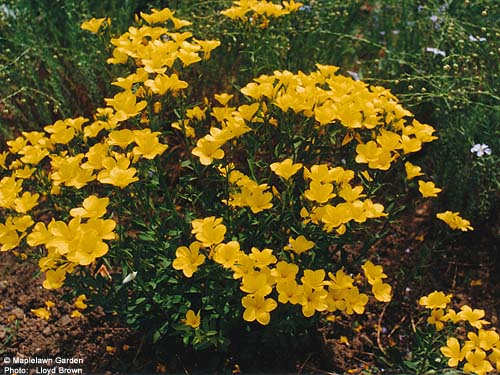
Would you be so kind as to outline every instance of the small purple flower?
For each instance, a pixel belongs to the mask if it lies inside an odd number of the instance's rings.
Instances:
[[[434,23],[438,23],[439,19],[440,18],[436,15],[432,15],[429,19]]]

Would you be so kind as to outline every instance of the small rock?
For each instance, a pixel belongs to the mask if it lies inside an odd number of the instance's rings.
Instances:
[[[11,311],[11,312],[16,318],[20,320],[24,319],[25,315],[24,311],[20,308],[18,306]]]
[[[45,329],[43,329],[42,333],[47,336],[51,333],[51,329],[48,325]]]
[[[71,321],[72,320],[69,315],[65,314],[67,315],[63,315],[57,322],[58,325],[64,326],[68,325]]]
[[[1,280],[0,283],[0,291],[2,291],[6,289],[8,285],[8,281],[6,280]]]

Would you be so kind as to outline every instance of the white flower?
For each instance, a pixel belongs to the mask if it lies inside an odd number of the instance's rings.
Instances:
[[[359,81],[360,79],[360,77],[358,73],[354,71],[347,71],[347,72],[355,81]]]
[[[482,37],[480,37],[478,38],[472,35],[469,35],[468,37],[471,42],[482,42],[486,41],[486,38]]]
[[[130,273],[123,279],[122,284],[124,284],[128,283],[132,281],[136,278],[137,274],[137,272],[133,271],[135,272]]]
[[[470,150],[471,153],[477,153],[475,154],[479,157],[482,157],[484,154],[491,155],[492,152],[488,145],[484,144],[475,144]]]
[[[426,51],[429,52],[433,53],[435,55],[440,55],[444,57],[446,57],[446,52],[433,47],[426,47]]]

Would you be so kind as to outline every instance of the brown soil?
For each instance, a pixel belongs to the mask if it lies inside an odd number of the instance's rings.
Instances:
[[[116,354],[124,351],[124,344],[127,351],[133,351],[134,347],[127,347],[125,343],[131,332],[97,309],[91,313],[77,318],[71,318],[71,313],[77,309],[70,303],[61,301],[62,293],[45,290],[42,286],[42,277],[36,277],[36,265],[20,260],[11,253],[1,253],[0,269],[0,357],[45,358],[81,359],[83,363],[68,365],[73,368],[82,368],[83,373],[95,373],[120,372],[119,361]],[[51,308],[51,316],[48,320],[40,319],[30,310],[45,307],[45,302],[50,300],[57,304]],[[30,369],[33,374],[36,369],[35,363],[22,367]]]

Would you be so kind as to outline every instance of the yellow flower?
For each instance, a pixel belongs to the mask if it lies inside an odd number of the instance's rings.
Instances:
[[[452,337],[447,339],[447,345],[440,348],[441,353],[446,357],[449,358],[448,362],[448,366],[453,367],[457,367],[459,363],[464,360],[466,354],[472,349],[471,346],[466,344],[462,349],[460,346],[460,344],[456,338]]]
[[[241,256],[243,254],[240,250],[240,244],[236,241],[231,241],[226,244],[222,243],[216,246],[215,251],[213,258],[214,261],[220,264],[225,268],[232,268]]]
[[[185,316],[185,319],[182,320],[184,324],[185,324],[195,329],[199,327],[201,323],[201,320],[200,311],[196,314],[192,309],[188,310]]]
[[[45,277],[46,277],[43,283],[43,287],[46,289],[56,289],[61,288],[63,284],[66,277],[66,270],[61,267],[55,270],[49,270],[45,273]]]
[[[245,8],[241,7],[236,7],[232,7],[222,11],[220,13],[234,20],[238,18],[243,19],[244,19],[245,15],[250,9]]]
[[[19,152],[20,155],[24,155],[20,160],[24,163],[29,164],[36,165],[48,155],[49,155],[49,151],[47,149],[38,145],[36,146],[27,146],[25,147],[21,150]]]
[[[113,354],[116,353],[116,347],[110,346],[109,345],[105,347],[105,349],[109,354]]]
[[[116,110],[115,117],[117,121],[123,121],[131,117],[135,116],[143,110],[147,105],[147,101],[141,101],[137,104],[137,98],[131,90],[127,90],[117,94],[112,98],[105,98],[106,104],[111,106]]]
[[[425,182],[421,180],[418,181],[419,186],[419,190],[423,197],[437,197],[437,194],[443,190],[439,188],[436,188],[434,183],[432,182]]]
[[[261,251],[258,249],[254,247],[252,247],[251,252],[251,254],[249,254],[249,258],[253,260],[255,262],[255,266],[261,268],[276,263],[277,259],[273,254],[273,251],[270,249],[265,249]]]
[[[74,303],[75,307],[81,310],[83,310],[87,308],[89,306],[83,301],[86,301],[87,298],[86,297],[83,293],[76,298],[76,299]]]
[[[460,318],[454,309],[449,308],[447,311],[447,313],[443,316],[441,320],[444,321],[451,321],[452,323],[456,323],[460,321],[461,320]]]
[[[349,289],[353,287],[354,280],[351,276],[347,275],[342,269],[337,271],[335,275],[329,271],[328,275],[331,280],[329,283],[329,289],[336,290]]]
[[[299,270],[298,265],[289,262],[281,261],[276,264],[275,268],[271,270],[271,274],[274,278],[277,284],[278,283],[287,281],[291,281],[295,282],[295,278]]]
[[[196,106],[192,108],[187,110],[186,113],[186,117],[190,119],[202,120],[206,118],[206,108],[204,109],[198,106]]]
[[[287,180],[292,176],[298,172],[302,167],[302,163],[298,163],[294,164],[292,159],[288,158],[281,162],[277,162],[273,163],[270,165],[270,169],[277,175]]]
[[[270,298],[266,298],[261,295],[249,295],[242,298],[242,305],[245,309],[243,316],[243,320],[250,322],[257,320],[261,325],[267,325],[270,321],[270,312],[276,309],[277,305],[276,301]]]
[[[222,106],[226,106],[229,101],[234,97],[234,95],[226,93],[221,93],[223,94],[215,94],[214,97]]]
[[[210,58],[211,51],[220,46],[221,42],[217,40],[198,40],[194,38],[193,37],[193,41],[199,45],[204,53],[204,57],[206,60]]]
[[[480,330],[484,324],[489,324],[489,322],[481,319],[485,314],[484,310],[480,309],[473,309],[468,306],[469,305],[465,305],[461,307],[461,311],[457,314],[459,318],[463,320],[468,321],[470,325]]]
[[[125,150],[129,144],[130,144],[134,141],[134,137],[135,135],[133,131],[129,129],[123,129],[119,130],[115,130],[109,133],[108,137],[107,144],[111,146],[116,145],[120,147]]]
[[[304,287],[309,287],[316,290],[322,290],[323,286],[327,284],[328,283],[324,281],[325,276],[325,272],[323,269],[315,270],[306,269],[304,272],[303,276],[301,279],[302,284],[303,282]]]
[[[193,242],[188,248],[184,246],[178,247],[176,251],[176,257],[172,264],[173,268],[177,270],[182,270],[183,274],[187,277],[191,277],[197,270],[200,265],[204,263],[206,256],[199,254],[199,250],[202,245],[198,242]]]
[[[178,52],[177,56],[181,61],[182,62],[184,67],[186,67],[195,63],[201,61],[201,57],[196,52],[187,50],[183,48],[181,48]]]
[[[165,8],[160,11],[156,10],[158,9],[151,9],[151,14],[147,14],[142,12],[140,14],[143,19],[148,23],[151,24],[158,23],[162,23],[172,18],[173,17],[173,13],[170,9],[166,8]]]
[[[309,200],[314,201],[320,203],[325,203],[332,198],[335,197],[335,193],[333,193],[333,184],[328,183],[324,184],[318,181],[313,180],[310,183],[309,189],[304,192],[304,196]]]
[[[105,169],[99,172],[97,176],[98,181],[104,184],[110,184],[118,187],[123,189],[130,184],[139,180],[135,175],[137,171],[135,168],[129,168],[130,162],[126,157],[121,158],[118,160],[113,159],[115,158],[108,157],[103,160],[103,165]]]
[[[33,173],[34,173],[36,169],[34,168],[30,168],[29,166],[25,166],[23,169],[19,169],[15,171],[15,177],[21,179],[26,179],[30,178]],[[1,158],[1,153],[0,156]],[[0,162],[1,164],[1,160]]]
[[[469,221],[460,217],[458,212],[445,211],[447,212],[439,213],[436,216],[437,218],[445,222],[451,229],[464,231],[473,230],[473,227],[471,226]]]
[[[444,327],[444,322],[443,324],[444,316],[444,312],[442,309],[438,308],[432,310],[430,315],[427,319],[427,323],[435,325],[436,330],[439,331],[443,329]]]
[[[384,283],[383,282],[381,278],[377,279],[376,279],[372,285],[372,291],[376,299],[377,300],[383,302],[390,302],[391,300],[391,293],[392,289],[390,284]]]
[[[299,255],[311,249],[315,246],[315,242],[307,240],[306,236],[301,235],[294,239],[291,236],[289,239],[289,245],[285,246],[284,249],[292,251]]]
[[[352,202],[366,196],[365,194],[361,194],[363,190],[363,186],[356,186],[353,188],[350,184],[346,183],[339,192],[338,195],[342,198],[347,202]]]
[[[387,277],[387,276],[383,271],[383,267],[379,265],[375,265],[369,260],[368,260],[361,266],[370,284],[373,285],[375,284],[377,280],[380,280]]]
[[[38,317],[42,319],[49,320],[49,319],[51,315],[50,310],[49,312],[48,308],[39,308],[35,309],[31,309],[31,313],[32,312]]]
[[[356,150],[357,155],[355,159],[357,163],[365,163],[376,162],[379,158],[384,149],[380,148],[375,141],[370,141],[365,144],[361,144],[357,145]]]
[[[26,215],[25,215],[21,217],[16,217],[12,219],[12,224],[16,230],[22,233],[23,233],[30,227],[34,224],[34,222],[31,217],[32,216]]]
[[[422,143],[420,139],[410,137],[406,135],[402,135],[401,138],[401,142],[404,154],[406,154],[416,152],[420,150],[422,146]]]
[[[486,358],[486,354],[482,349],[476,349],[469,351],[465,356],[466,361],[467,361],[464,365],[463,370],[467,372],[471,372],[480,375],[484,375],[489,372],[493,371],[493,367],[490,362]]]
[[[133,155],[138,155],[144,158],[151,160],[157,156],[162,154],[168,147],[168,146],[159,142],[158,138],[159,132],[151,132],[150,129],[145,129],[141,131],[134,131],[134,140],[137,145],[133,150]]]
[[[106,212],[107,206],[109,202],[109,198],[100,198],[94,195],[92,195],[84,199],[82,205],[83,207],[74,208],[70,210],[70,215],[74,217],[79,216],[83,218],[99,218],[103,216]]]
[[[269,209],[273,206],[272,201],[271,203],[273,197],[272,193],[267,191],[269,185],[265,184],[258,184],[254,182],[254,183],[246,185],[242,188],[241,194],[241,199],[244,203],[244,205],[249,207],[253,213],[258,213],[264,210]]]
[[[150,87],[154,94],[164,95],[168,91],[170,91],[174,94],[180,90],[188,87],[188,83],[184,81],[180,80],[177,74],[174,73],[170,76],[163,74],[157,74],[154,80],[147,80],[143,83],[146,87]]]
[[[219,140],[212,140],[209,136],[205,136],[197,141],[196,147],[192,150],[192,154],[200,158],[200,163],[204,165],[209,165],[216,159],[222,159],[224,156],[224,151],[220,148],[223,143]]]
[[[358,287],[353,287],[353,288],[343,291],[341,295],[343,300],[344,306],[343,310],[350,315],[354,313],[360,314],[364,313],[365,306],[368,301],[368,296],[363,293],[359,293]]]
[[[25,213],[29,211],[38,204],[39,193],[32,194],[28,192],[24,192],[22,196],[23,197],[17,198],[14,200],[14,209],[19,213]]]
[[[242,291],[251,295],[266,296],[272,292],[272,287],[270,284],[266,275],[262,273],[247,275],[242,278],[242,285],[239,287]]]
[[[322,288],[320,289],[313,289],[311,286],[304,284],[303,293],[299,302],[302,307],[302,312],[305,317],[311,317],[317,311],[325,311],[328,306],[326,301],[328,294],[328,292]]]
[[[419,304],[429,309],[438,309],[436,308],[444,309],[450,303],[452,294],[446,295],[442,292],[435,291],[426,296],[420,297]]]
[[[80,311],[76,310],[75,310],[71,313],[70,317],[73,318],[79,318],[83,316],[83,315]]]
[[[204,247],[209,247],[212,245],[221,243],[224,239],[225,234],[227,229],[222,222],[222,218],[216,218],[215,216],[211,216],[203,219],[196,219],[192,221],[192,233],[195,234],[196,239],[201,242]]]
[[[85,266],[90,264],[95,261],[96,258],[104,256],[108,251],[109,248],[107,244],[102,241],[102,238],[98,230],[91,225],[83,224],[79,223],[80,218],[78,217],[70,220],[70,226],[75,226],[76,234],[64,242],[68,250],[65,257],[71,262]]]
[[[104,21],[108,21],[106,22],[110,23],[110,19],[108,18],[101,18],[95,19],[97,18],[93,18],[89,20],[82,23],[81,26],[82,29],[89,31],[93,33],[97,33]]]
[[[6,161],[7,157],[9,154],[9,152],[5,151],[0,153],[0,168],[5,169],[6,169]]]
[[[423,175],[423,173],[421,173],[421,167],[411,164],[413,163],[407,162],[405,164],[405,168],[408,180],[411,180],[416,177]]]

